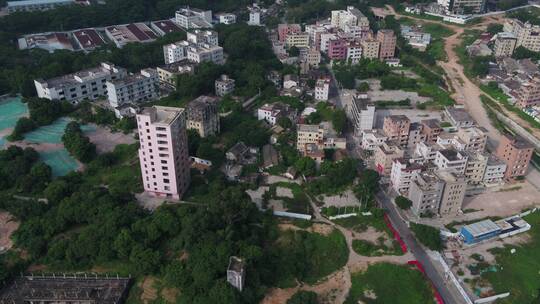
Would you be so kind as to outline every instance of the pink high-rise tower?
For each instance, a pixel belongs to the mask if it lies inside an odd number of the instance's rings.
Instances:
[[[186,128],[186,119],[184,109],[171,107],[154,106],[152,107],[144,108],[141,113],[137,115],[137,121],[140,143],[139,156],[144,188],[144,190],[154,196],[165,197],[176,199],[180,199],[187,189],[190,182],[190,169]]]

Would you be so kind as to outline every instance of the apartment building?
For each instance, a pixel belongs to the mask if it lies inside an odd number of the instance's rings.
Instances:
[[[361,41],[362,50],[362,54],[363,58],[372,59],[380,58],[379,57],[379,52],[380,42],[377,40],[371,39],[368,39]]]
[[[369,28],[369,20],[361,11],[356,8],[352,6],[348,6],[345,10],[335,10],[331,12],[331,24],[335,27],[337,27],[343,30],[348,26],[358,26],[364,28]]]
[[[327,54],[330,59],[337,60],[342,60],[346,59],[347,55],[347,51],[348,43],[345,39],[339,38],[334,38],[336,39],[331,39],[328,43],[328,49]]]
[[[106,82],[108,99],[111,106],[116,107],[120,106],[126,103],[136,103],[153,100],[158,97],[158,76],[156,70],[148,68],[142,70],[137,74],[130,75],[122,79],[112,80]]]
[[[362,145],[362,149],[366,151],[374,151],[376,150],[378,146],[380,146],[387,141],[387,137],[380,130],[376,129],[370,129],[362,131],[361,136],[362,140],[361,145]]]
[[[426,120],[422,120],[420,123],[422,124],[422,132],[425,136],[425,141],[428,143],[435,143],[438,137],[443,131],[441,127],[441,122],[437,119],[430,119]]]
[[[217,32],[212,30],[204,30],[196,29],[191,31],[187,32],[187,41],[193,44],[202,46],[207,45],[214,46],[218,46],[218,41],[219,41]]]
[[[254,26],[258,26],[262,25],[262,19],[263,15],[261,10],[258,8],[255,7],[251,8],[250,6],[249,13],[249,19],[247,23],[249,25]]]
[[[215,91],[217,96],[224,96],[233,92],[235,88],[235,80],[231,78],[227,75],[223,74],[216,80],[215,81]]]
[[[468,153],[468,160],[466,166],[465,172],[464,174],[467,180],[468,184],[474,185],[478,185],[484,182],[484,177],[486,173],[486,169],[488,162],[489,157],[487,154],[479,153]]]
[[[380,43],[379,50],[379,59],[383,60],[386,59],[395,57],[395,53],[397,38],[393,30],[387,29],[382,29],[377,32],[376,39]]]
[[[332,33],[323,33],[321,34],[320,35],[320,42],[319,49],[321,52],[328,53],[328,51],[331,39],[332,40],[339,39],[339,38],[336,34]]]
[[[277,29],[278,33],[278,38],[280,42],[284,43],[286,42],[289,35],[298,34],[302,33],[302,28],[300,24],[279,24]]]
[[[202,28],[212,28],[212,10],[203,10],[195,8],[185,7],[179,9],[179,10],[175,12],[175,22],[180,26],[185,29]]]
[[[313,47],[308,49],[302,57],[302,60],[306,62],[311,68],[318,68],[321,61],[321,55],[319,51],[315,48],[314,49]]]
[[[416,215],[429,214],[438,214],[440,203],[444,188],[444,183],[434,172],[425,171],[420,173],[415,174],[410,185],[408,195],[407,197],[412,201],[412,205],[411,209]]]
[[[62,76],[45,80],[41,79],[34,80],[34,84],[37,92],[38,97],[53,100],[64,100],[75,104],[83,100],[94,100],[107,95],[107,81],[122,79],[128,75],[126,70],[109,63],[102,62],[98,67],[87,69]]]
[[[466,14],[476,14],[481,13],[485,11],[486,0],[438,0],[437,3],[441,5],[447,14],[457,14],[461,15]]]
[[[363,51],[362,48],[361,43],[355,42],[349,42],[347,46],[347,51],[346,60],[352,64],[357,64],[362,58]]]
[[[157,67],[156,69],[160,83],[174,88],[178,84],[176,83],[178,76],[184,74],[192,74],[195,72],[195,68],[196,64],[187,60],[184,60],[176,62]]]
[[[295,111],[293,111],[289,105],[277,102],[272,104],[266,104],[261,107],[257,111],[257,116],[258,120],[264,120],[269,124],[273,126],[277,124],[278,120],[283,117],[286,117],[293,120],[295,115]]]
[[[483,180],[484,184],[489,185],[498,184],[503,182],[505,172],[507,168],[506,163],[494,155],[490,155],[487,162],[484,176]]]
[[[457,137],[463,142],[464,146],[464,150],[468,151],[477,152],[481,152],[485,151],[485,149],[487,142],[487,135],[485,131],[477,127],[469,127],[465,128],[459,128],[457,133]]]
[[[355,134],[359,135],[363,133],[364,131],[373,129],[375,118],[375,104],[371,102],[365,93],[357,96],[353,96],[350,108],[348,108],[348,112],[349,116],[352,121],[354,126],[354,130]]]
[[[514,91],[516,96],[516,105],[522,109],[529,107],[536,106],[540,105],[540,76],[535,76],[527,81],[522,82],[518,88]]]
[[[17,12],[30,12],[43,11],[47,10],[54,9],[61,6],[68,5],[76,4],[76,0],[25,0],[21,1],[7,1],[7,12],[11,14]]]
[[[514,34],[516,38],[516,42],[515,47],[523,46],[525,48],[535,52],[540,52],[540,25],[534,25],[528,22],[524,23],[517,19],[507,19],[504,25],[504,32],[509,32]]]
[[[140,146],[139,151],[139,157],[143,184],[145,191],[154,196],[176,199],[180,199],[188,188],[190,181],[190,163],[188,153],[188,147],[186,129],[185,113],[183,109],[170,107],[152,106],[154,107],[144,108],[141,113],[137,115],[137,122]]]
[[[435,160],[434,162],[437,167],[442,170],[454,171],[459,174],[464,174],[466,168],[468,157],[465,153],[456,150],[450,149],[443,149],[436,152]]]
[[[414,176],[422,172],[425,168],[424,166],[416,163],[412,163],[402,158],[398,158],[393,161],[392,166],[390,177],[392,187],[397,193],[402,194],[407,194]]]
[[[294,47],[301,48],[308,48],[309,46],[309,35],[306,33],[291,33],[293,34],[288,34],[286,38],[285,45],[288,48]]]
[[[418,143],[427,141],[426,140],[426,136],[423,132],[423,125],[420,123],[415,122],[410,124],[407,146],[407,147],[412,148],[414,148]]]
[[[219,65],[224,64],[224,59],[223,48],[219,46],[215,46],[206,44],[204,45],[192,45],[187,48],[187,59],[194,62],[198,63],[207,62],[212,62]]]
[[[404,150],[400,147],[394,142],[388,142],[376,147],[374,155],[374,162],[375,168],[379,174],[385,176],[390,176],[392,168],[392,164],[395,159],[402,158],[404,157]]]
[[[461,127],[471,127],[475,125],[475,121],[465,109],[461,107],[445,107],[444,114],[443,112],[444,115],[450,122],[453,126],[458,128]]]
[[[163,46],[164,58],[165,64],[170,64],[184,60],[187,60],[187,49],[190,44],[188,41],[180,41],[174,43],[168,44]]]
[[[437,155],[437,152],[444,149],[444,147],[443,147],[437,143],[433,143],[421,142],[415,146],[414,151],[414,156],[423,159],[424,162],[434,162]]]
[[[315,87],[315,100],[318,101],[327,101],[329,97],[330,83],[330,79],[326,77],[327,78],[321,78],[317,80]]]
[[[391,141],[395,141],[402,147],[406,147],[408,143],[408,139],[410,127],[411,122],[407,116],[403,115],[392,115],[384,117],[383,127],[383,131],[386,135]]]
[[[510,57],[513,53],[517,43],[517,38],[514,33],[506,32],[501,32],[496,35],[494,44],[493,51],[494,56],[498,58],[505,57]]]
[[[496,151],[496,156],[506,163],[507,167],[506,171],[504,175],[504,179],[511,181],[525,176],[534,148],[531,144],[521,137],[518,136],[512,137],[508,135],[503,135]]]
[[[436,174],[440,180],[444,183],[444,186],[442,194],[438,212],[440,216],[452,215],[456,215],[461,209],[467,188],[467,184],[465,176],[456,173],[451,171],[437,171]]]
[[[199,97],[190,102],[186,107],[187,115],[187,129],[198,131],[199,136],[203,138],[208,136],[217,135],[220,131],[220,126],[218,106],[218,98],[206,96],[199,96]]]

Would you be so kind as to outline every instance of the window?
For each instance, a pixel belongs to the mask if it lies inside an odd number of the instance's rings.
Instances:
[[[161,164],[167,164],[168,163],[167,160],[161,160]]]
[[[163,179],[163,182],[167,184],[171,182],[170,181],[169,179]]]

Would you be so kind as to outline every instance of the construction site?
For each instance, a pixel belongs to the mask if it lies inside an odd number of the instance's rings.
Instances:
[[[78,274],[76,275],[64,275],[34,276],[36,275],[18,277],[12,283],[0,290],[0,304],[17,304],[38,303],[42,304],[65,303],[92,304],[122,304],[127,297],[131,282],[131,278],[113,277],[99,277],[95,275]]]

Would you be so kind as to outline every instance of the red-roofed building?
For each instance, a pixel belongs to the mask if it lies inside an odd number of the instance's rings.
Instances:
[[[181,32],[183,30],[172,21],[170,20],[161,20],[159,21],[154,21],[150,23],[150,25],[151,29],[155,31],[159,36],[163,36],[169,33],[177,32]]]
[[[74,38],[76,42],[81,49],[85,51],[90,51],[101,46],[106,43],[96,30],[92,29],[82,29],[78,30],[72,32]]]

